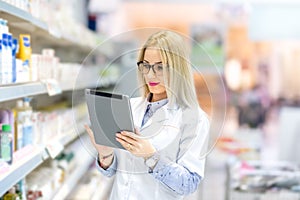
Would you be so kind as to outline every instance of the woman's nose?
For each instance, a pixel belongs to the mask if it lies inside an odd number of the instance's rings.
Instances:
[[[153,78],[157,76],[156,75],[153,70],[153,68],[151,68],[148,73],[147,75],[149,78]]]

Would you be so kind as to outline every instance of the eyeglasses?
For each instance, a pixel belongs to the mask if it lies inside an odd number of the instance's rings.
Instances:
[[[159,76],[163,75],[163,71],[164,67],[163,63],[159,62],[152,65],[151,65],[148,63],[144,61],[139,61],[138,63],[137,61],[137,65],[139,70],[142,74],[148,74],[151,68],[152,68],[152,69],[154,73],[155,74]],[[167,67],[166,65],[165,67]]]

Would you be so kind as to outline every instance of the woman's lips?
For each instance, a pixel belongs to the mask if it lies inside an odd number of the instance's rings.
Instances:
[[[155,86],[159,84],[159,82],[149,82],[150,87],[151,86]]]

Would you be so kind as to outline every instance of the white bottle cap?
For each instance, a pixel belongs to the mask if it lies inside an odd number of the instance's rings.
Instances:
[[[19,108],[23,107],[23,105],[24,105],[22,100],[18,100],[16,103],[16,106]]]
[[[24,107],[30,107],[29,101],[25,101],[24,103]]]

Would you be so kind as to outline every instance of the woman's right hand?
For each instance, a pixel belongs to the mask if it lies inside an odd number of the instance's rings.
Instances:
[[[88,134],[93,145],[97,151],[100,156],[106,156],[111,154],[112,152],[113,154],[113,148],[111,147],[103,146],[98,144],[97,145],[95,141],[93,132],[89,126],[85,124],[84,126]]]

